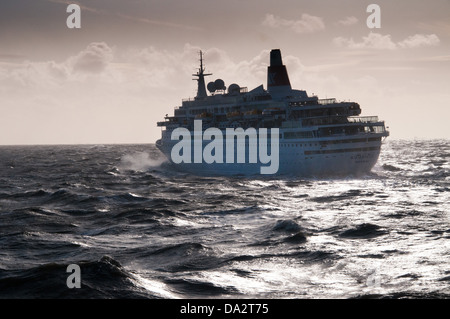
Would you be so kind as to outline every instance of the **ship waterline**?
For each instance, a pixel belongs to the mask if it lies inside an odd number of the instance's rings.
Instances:
[[[272,50],[267,80],[267,91],[262,85],[250,91],[235,84],[229,85],[227,93],[223,80],[217,80],[208,84],[210,95],[206,94],[204,76],[209,75],[204,73],[202,54],[200,56],[200,69],[194,76],[198,76],[198,93],[195,99],[184,100],[181,106],[176,108],[173,116],[166,116],[165,120],[157,125],[163,127],[161,139],[155,144],[177,169],[199,175],[244,175],[267,174],[313,176],[336,175],[358,175],[370,172],[377,161],[381,150],[382,140],[389,135],[383,122],[375,116],[359,116],[362,110],[357,102],[339,102],[334,99],[320,99],[316,96],[309,96],[305,91],[292,89],[285,66],[282,63],[280,50]],[[234,134],[230,137],[222,138],[229,133]]]

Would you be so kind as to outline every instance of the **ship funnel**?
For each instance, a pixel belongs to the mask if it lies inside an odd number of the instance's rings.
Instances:
[[[292,90],[287,71],[285,66],[282,62],[281,51],[278,49],[273,49],[270,53],[270,65],[268,68],[267,81],[267,85],[269,93],[273,95],[281,95],[288,94]]]

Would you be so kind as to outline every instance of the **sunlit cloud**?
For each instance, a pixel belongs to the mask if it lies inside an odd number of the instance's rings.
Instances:
[[[439,45],[440,41],[436,34],[425,35],[421,34],[415,34],[398,43],[399,46],[403,48],[414,48],[428,46],[435,46]]]
[[[385,35],[378,33],[370,32],[369,35],[362,38],[362,41],[356,41],[352,39],[354,38],[337,37],[333,39],[333,44],[340,47],[345,47],[351,49],[367,49],[390,50],[394,50],[400,48],[414,48],[432,46],[436,46],[440,44],[440,39],[434,34],[427,35],[419,34],[414,35],[407,38],[403,40],[398,42],[394,42],[389,34]]]
[[[362,41],[358,42],[354,41],[353,38],[348,39],[343,37],[338,37],[333,39],[333,43],[338,46],[342,47],[346,47],[350,49],[376,49],[385,50],[383,49],[391,50],[396,49],[397,45],[393,42],[390,35],[383,35],[378,33],[370,32],[368,36],[363,37]]]

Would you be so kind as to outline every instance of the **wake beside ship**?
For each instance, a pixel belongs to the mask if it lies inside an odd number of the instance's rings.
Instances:
[[[375,116],[359,116],[361,112],[360,104],[353,102],[339,102],[335,99],[319,99],[316,95],[309,96],[305,90],[292,89],[286,68],[282,61],[281,50],[275,49],[270,52],[270,63],[267,74],[267,90],[261,85],[249,91],[237,84],[231,84],[227,89],[223,80],[219,79],[205,86],[205,77],[212,74],[206,74],[203,64],[203,56],[200,51],[200,68],[195,75],[198,86],[196,98],[183,100],[181,106],[175,108],[173,117],[166,115],[165,120],[156,124],[162,128],[162,137],[155,143],[158,148],[177,169],[194,174],[203,175],[233,175],[276,174],[304,176],[345,175],[357,175],[369,173],[378,159],[383,139],[389,135],[384,123]],[[230,133],[235,134],[228,138],[221,138]],[[180,147],[181,141],[185,147]]]

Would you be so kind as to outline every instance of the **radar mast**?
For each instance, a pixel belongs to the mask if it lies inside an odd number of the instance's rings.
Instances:
[[[196,99],[202,99],[206,97],[208,97],[207,96],[204,77],[208,76],[213,74],[206,74],[204,73],[205,69],[203,66],[203,54],[201,50],[199,51],[200,59],[200,67],[197,73],[192,75],[199,78],[196,79],[192,79],[198,81],[198,86]]]

